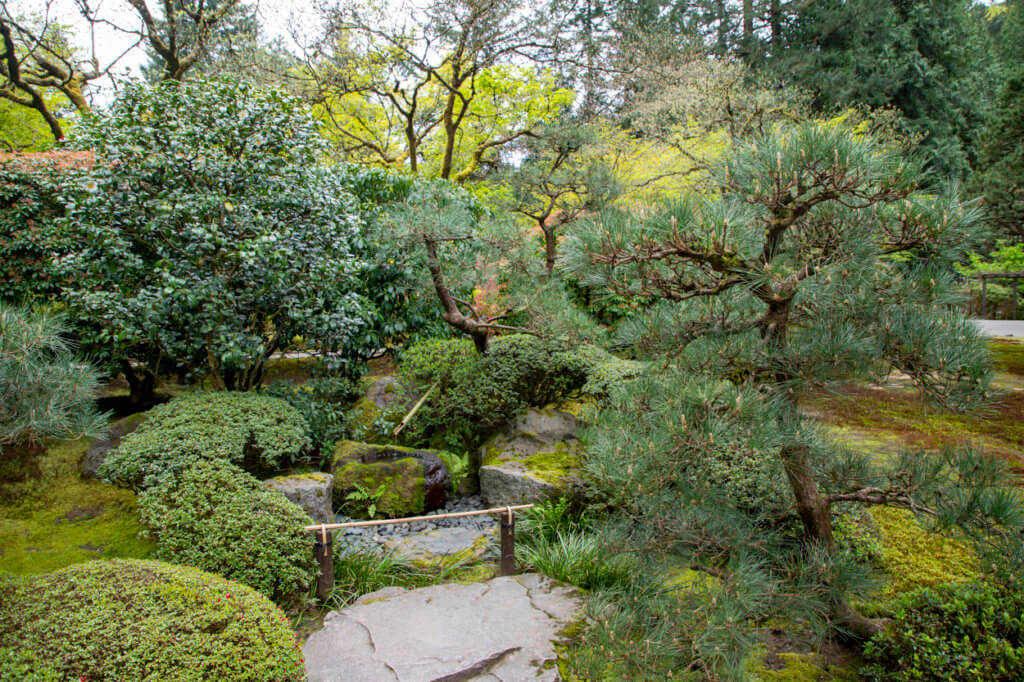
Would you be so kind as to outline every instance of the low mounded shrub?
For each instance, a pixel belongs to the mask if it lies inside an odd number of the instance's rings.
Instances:
[[[865,664],[860,673],[867,679],[881,682],[926,681],[974,681],[998,682],[1024,679],[1024,594],[976,583],[944,585],[933,589],[924,588],[904,595],[899,601],[891,624],[864,647]]]
[[[224,460],[253,469],[278,469],[294,461],[311,447],[308,424],[296,409],[280,398],[249,393],[223,392],[197,392],[177,398],[150,411],[148,418],[137,430],[125,437],[100,468],[99,474],[111,483],[139,491],[159,483],[163,478],[201,460]]]
[[[25,667],[42,658],[46,664],[32,668],[25,679],[49,680],[48,670],[56,670],[62,679],[96,681],[136,680],[142,682],[240,680],[258,682],[306,680],[302,654],[284,614],[266,598],[250,588],[199,570],[152,561],[115,560],[86,562],[46,575],[23,578],[0,578],[0,651],[11,650],[0,661],[14,660]],[[25,652],[46,652],[43,657]]]
[[[139,498],[140,520],[150,531],[157,543],[157,558],[201,568],[243,583],[280,602],[288,601],[298,593],[307,590],[315,575],[312,535],[302,529],[313,522],[304,512],[278,492],[265,489],[256,479],[226,462],[218,461],[199,461],[142,493]]]

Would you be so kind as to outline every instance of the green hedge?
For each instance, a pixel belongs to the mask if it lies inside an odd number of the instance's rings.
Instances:
[[[53,680],[49,673],[55,669],[62,679],[155,682],[215,680],[247,680],[258,682],[306,680],[302,654],[283,613],[262,595],[247,587],[195,569],[151,561],[115,560],[78,564],[51,574],[20,579],[0,578],[0,651],[7,649],[0,661],[14,661],[27,670],[25,679]]]
[[[199,461],[141,494],[139,498],[140,519],[157,541],[157,558],[204,569],[244,583],[281,603],[306,593],[315,575],[312,534],[302,529],[313,522],[304,512],[278,492],[265,489],[256,479],[230,464],[220,461]]]
[[[981,584],[951,584],[932,589],[921,589],[907,594],[899,602],[891,624],[865,646],[864,654],[867,665],[860,671],[864,678],[881,682],[937,681],[991,682],[1024,680],[1024,594]]]
[[[101,476],[114,484],[136,490],[142,490],[158,483],[165,477],[201,460],[224,460],[253,469],[279,469],[294,461],[308,450],[311,444],[307,423],[298,411],[282,399],[249,393],[221,392],[197,392],[180,397],[150,411],[148,419],[135,431],[124,438],[119,446],[107,459],[99,470]]]

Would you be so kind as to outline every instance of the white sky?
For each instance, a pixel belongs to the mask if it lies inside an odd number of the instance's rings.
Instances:
[[[0,5],[6,6],[15,17],[31,18],[41,18],[48,11],[50,21],[72,26],[73,44],[87,60],[94,52],[102,69],[106,69],[116,59],[116,65],[110,72],[118,80],[141,78],[141,67],[148,61],[144,48],[140,46],[124,54],[138,38],[104,25],[96,25],[92,34],[89,23],[81,15],[75,0],[0,0]],[[312,28],[303,26],[303,9],[309,7],[309,0],[261,0],[255,3],[264,41],[280,37],[288,44],[292,42],[289,32],[299,27],[299,35],[310,35]],[[94,14],[128,29],[137,29],[140,23],[134,11],[125,0],[87,0]],[[114,85],[109,77],[89,84],[95,104],[102,105],[113,98]],[[157,3],[149,2],[154,12],[158,12]],[[304,15],[313,22],[312,11]]]

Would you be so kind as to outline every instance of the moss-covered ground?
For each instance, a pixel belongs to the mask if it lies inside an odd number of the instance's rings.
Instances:
[[[153,550],[153,544],[139,537],[140,526],[137,520],[135,494],[95,480],[81,478],[79,468],[81,459],[88,447],[88,440],[48,443],[44,452],[32,455],[31,461],[5,462],[5,470],[0,478],[0,570],[19,574],[46,573],[77,563],[94,559],[125,558],[147,558]],[[15,467],[27,469],[28,475],[10,470]]]

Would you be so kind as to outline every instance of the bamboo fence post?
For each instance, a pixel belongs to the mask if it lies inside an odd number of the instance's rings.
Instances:
[[[333,543],[333,533],[327,530],[326,526],[321,524],[314,548],[316,558],[320,571],[317,581],[317,594],[320,599],[324,600],[328,598],[334,588]]]
[[[501,517],[500,526],[500,542],[501,546],[500,563],[500,575],[505,576],[514,575],[516,568],[515,563],[514,544],[515,540],[514,519],[512,508],[509,505]]]

